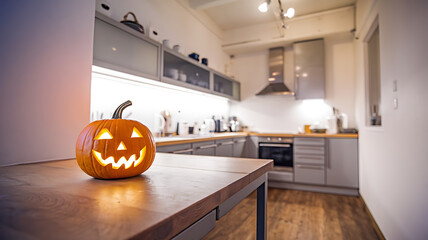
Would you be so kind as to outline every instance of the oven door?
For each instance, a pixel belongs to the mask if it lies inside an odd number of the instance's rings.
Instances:
[[[289,167],[293,167],[293,147],[292,143],[280,143],[264,142],[260,142],[259,145],[259,158],[264,159],[273,159],[274,161],[274,166]]]

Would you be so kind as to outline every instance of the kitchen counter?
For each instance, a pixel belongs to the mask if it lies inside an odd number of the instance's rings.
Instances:
[[[216,133],[209,135],[199,135],[177,136],[167,137],[155,138],[156,146],[163,146],[179,144],[199,142],[217,140],[222,139],[243,137],[250,136],[276,137],[311,137],[334,138],[358,138],[358,134],[330,134],[316,133],[302,134],[280,133],[269,133],[249,132],[251,133],[245,132],[229,132],[225,133]]]
[[[223,139],[239,137],[244,137],[248,136],[248,133],[244,132],[227,132],[225,133],[215,133],[208,135],[195,135],[181,136],[177,136],[165,137],[155,138],[156,146],[162,146],[179,144],[190,143],[208,141]]]
[[[250,135],[253,136],[273,137],[312,137],[331,138],[358,138],[358,134],[347,134],[343,133],[335,134],[315,133],[294,134],[282,133],[265,133],[251,132]]]
[[[197,234],[206,233],[215,227],[215,222],[256,188],[258,192],[257,208],[258,220],[257,229],[258,239],[264,239],[266,235],[266,214],[267,172],[273,165],[271,160],[262,160],[181,155],[157,153],[154,163],[148,171],[136,177],[116,180],[101,180],[92,178],[79,169],[75,159],[12,166],[0,168],[0,239],[129,239],[168,239],[177,235],[179,239],[202,238]]]

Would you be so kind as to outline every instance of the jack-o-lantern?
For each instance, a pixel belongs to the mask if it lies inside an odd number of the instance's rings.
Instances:
[[[147,170],[152,164],[156,153],[156,147],[152,133],[145,125],[133,120],[122,119],[122,113],[125,108],[133,104],[131,101],[127,101],[120,105],[113,114],[112,119],[95,121],[89,124],[79,135],[76,146],[76,158],[79,166],[87,174],[96,178],[105,179],[125,178],[135,176],[140,174]]]

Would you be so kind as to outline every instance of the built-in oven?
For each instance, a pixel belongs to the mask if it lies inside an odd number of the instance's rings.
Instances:
[[[268,173],[269,180],[290,182],[293,181],[293,138],[275,137],[259,137],[259,145],[258,143],[259,151],[259,158],[264,159],[273,159],[274,163],[274,169]]]

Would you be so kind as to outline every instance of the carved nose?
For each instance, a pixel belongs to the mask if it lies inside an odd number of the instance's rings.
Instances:
[[[122,142],[124,141],[121,141],[117,149],[118,150],[126,150],[127,149],[124,143]]]

